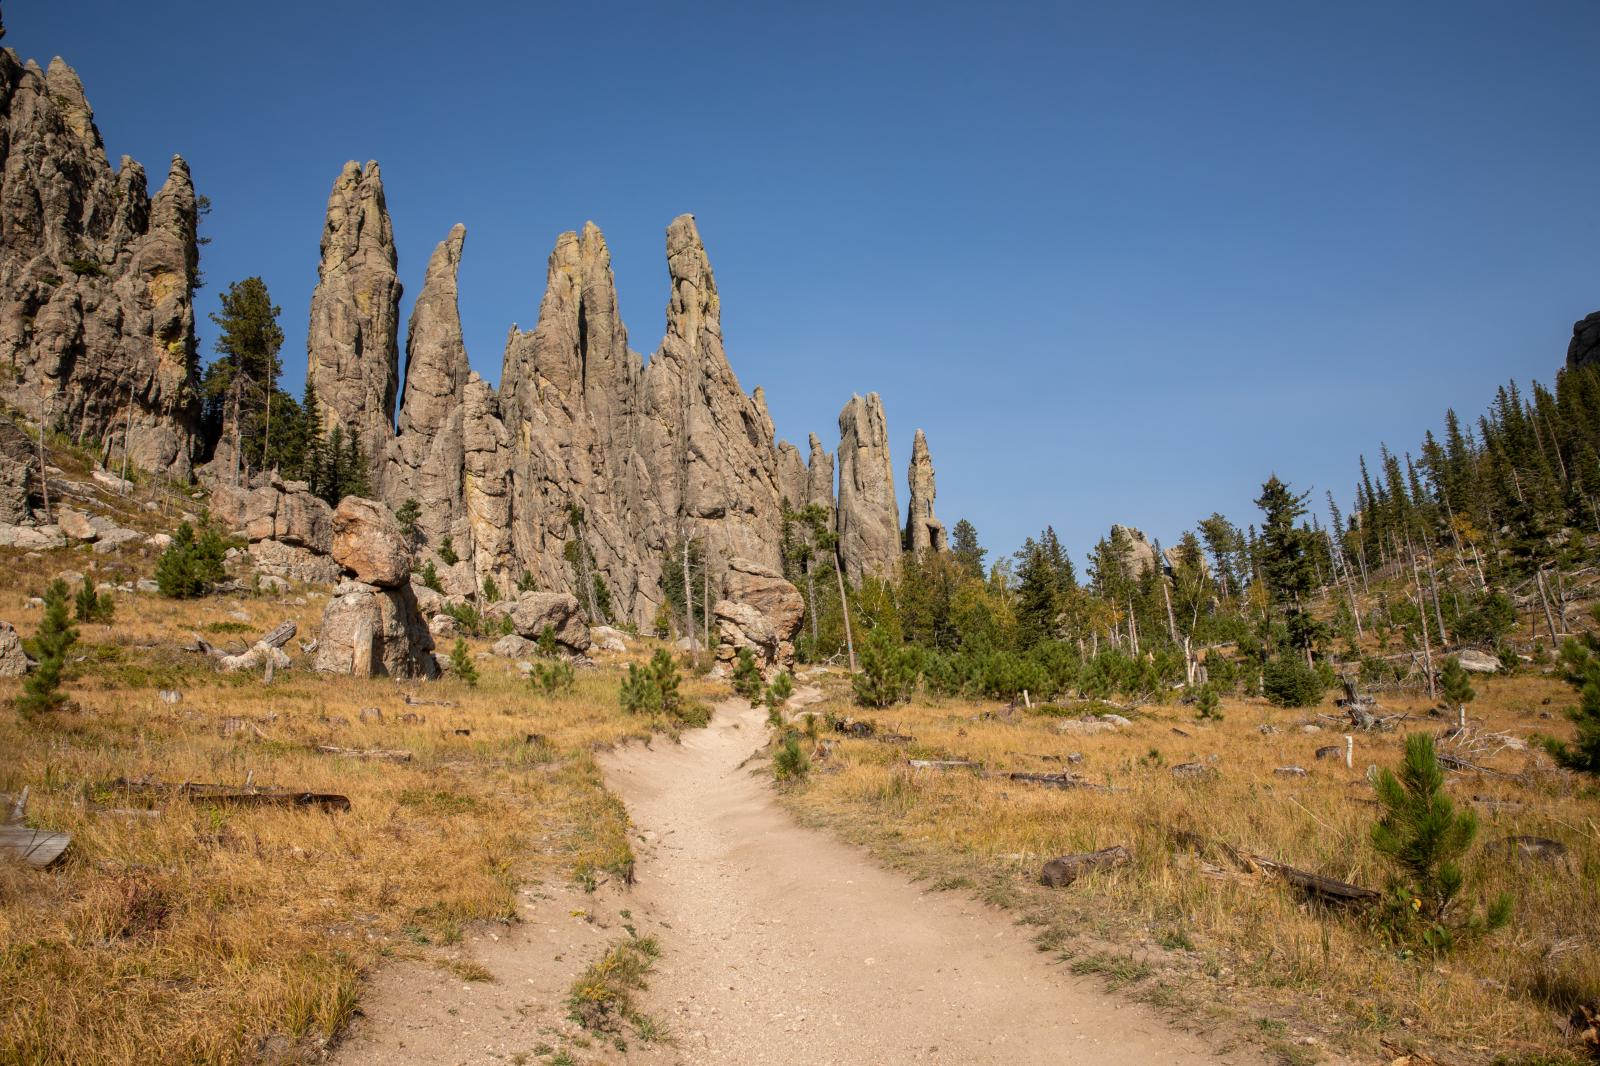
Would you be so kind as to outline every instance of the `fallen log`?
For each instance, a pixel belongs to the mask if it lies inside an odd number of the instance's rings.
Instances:
[[[0,825],[0,853],[13,860],[22,862],[36,869],[43,869],[59,861],[71,841],[70,835],[61,832],[33,829],[20,825]]]
[[[318,752],[352,758],[389,761],[403,763],[412,760],[412,752],[399,749],[355,749],[323,744],[316,744],[315,748]]]
[[[1340,904],[1370,905],[1380,899],[1380,892],[1306,871],[1256,855],[1245,856],[1266,871],[1274,874],[1299,889],[1331,903]]]
[[[1066,855],[1050,860],[1043,866],[1040,877],[1040,883],[1053,888],[1067,887],[1085,873],[1127,865],[1131,860],[1131,854],[1125,846],[1117,845],[1093,852]]]
[[[933,770],[978,769],[980,764],[976,762],[965,760],[939,760],[911,759],[907,762],[912,768],[920,770]]]
[[[451,701],[442,699],[425,698],[413,695],[412,693],[407,692],[402,694],[403,703],[413,706],[433,706],[452,707],[456,705]]]
[[[219,804],[250,807],[271,806],[300,807],[318,807],[326,811],[347,811],[352,807],[348,797],[340,794],[322,793],[271,786],[251,786],[237,787],[218,784],[187,782],[175,785],[153,782],[118,779],[107,788],[132,794],[168,798],[180,796],[200,805]]]
[[[1064,772],[1052,774],[1046,773],[1010,772],[1000,775],[1010,780],[1026,782],[1061,789],[1097,789],[1102,787],[1091,783],[1074,774]]]

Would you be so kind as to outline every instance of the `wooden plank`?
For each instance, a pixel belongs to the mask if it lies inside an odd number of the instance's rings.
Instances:
[[[0,854],[38,869],[43,869],[60,860],[71,841],[70,835],[65,833],[33,829],[18,825],[0,825]]]

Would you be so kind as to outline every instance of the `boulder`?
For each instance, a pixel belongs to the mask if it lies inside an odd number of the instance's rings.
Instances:
[[[76,540],[85,541],[93,541],[100,535],[85,513],[69,508],[63,507],[58,509],[56,515],[57,523],[65,535]]]
[[[331,552],[334,561],[362,582],[382,588],[397,588],[407,585],[408,601],[414,606],[414,600],[408,595],[411,554],[394,514],[380,502],[351,496],[343,499],[333,513]]]
[[[590,634],[593,645],[603,651],[620,653],[629,650],[625,634],[616,628],[609,626],[591,627]]]
[[[12,525],[0,525],[0,547],[10,547],[31,551],[49,550],[65,546],[66,540],[59,526],[51,524],[38,526]]]
[[[325,609],[317,647],[315,669],[329,673],[406,678],[437,676],[432,635],[417,608],[409,581],[388,589],[357,581],[346,581],[336,588]]]
[[[30,662],[22,647],[21,640],[14,627],[8,622],[0,621],[0,677],[19,677],[26,674],[30,666]]]
[[[439,613],[429,618],[428,623],[429,630],[435,637],[444,638],[452,638],[458,635],[459,627],[455,618],[449,614]]]
[[[1493,674],[1501,671],[1501,663],[1498,658],[1490,654],[1474,649],[1463,649],[1458,652],[1456,657],[1465,671],[1476,673]]]
[[[318,554],[307,548],[283,543],[275,540],[263,540],[250,544],[247,552],[258,574],[278,577],[293,583],[328,585],[336,584],[341,578],[340,566],[326,554]]]
[[[493,654],[502,658],[511,659],[521,659],[533,656],[537,651],[537,645],[532,641],[519,635],[511,634],[497,640],[491,648]]]
[[[304,483],[283,481],[274,476],[264,485],[253,490],[247,498],[244,517],[244,527],[247,539],[252,542],[274,540],[289,545],[304,547],[317,554],[328,554],[331,550],[333,510],[321,499],[310,493]]]
[[[799,628],[805,602],[798,590],[774,570],[742,558],[733,558],[722,579],[722,598],[712,607],[718,635],[717,658],[725,662],[734,660],[743,648],[751,649],[764,673],[769,674],[792,667],[794,659],[793,639]]]
[[[125,545],[144,540],[144,535],[135,530],[123,528],[114,528],[99,535],[93,547],[94,554],[110,554]]]
[[[552,629],[557,642],[564,650],[577,654],[585,653],[591,647],[591,639],[576,598],[566,593],[529,591],[522,593],[514,600],[502,600],[486,608],[485,615],[492,619],[509,617],[517,635],[536,642],[547,627]]]

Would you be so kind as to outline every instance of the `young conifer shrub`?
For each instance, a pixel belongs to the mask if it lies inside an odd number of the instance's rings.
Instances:
[[[739,649],[731,679],[732,686],[738,695],[750,701],[752,707],[757,706],[761,703],[763,690],[763,680],[752,650],[746,647]]]
[[[97,594],[91,577],[86,576],[74,600],[74,612],[77,621],[88,624],[97,623],[108,623],[113,620],[115,612],[113,599],[110,593]]]
[[[470,687],[476,687],[479,680],[479,675],[472,658],[470,650],[465,640],[458,638],[452,650],[450,658],[452,673]]]
[[[59,690],[67,655],[78,637],[68,611],[68,588],[65,582],[58,579],[49,586],[44,595],[44,614],[35,636],[25,643],[25,649],[37,665],[24,681],[22,694],[15,701],[16,708],[23,717],[31,717],[61,709],[67,702]]]

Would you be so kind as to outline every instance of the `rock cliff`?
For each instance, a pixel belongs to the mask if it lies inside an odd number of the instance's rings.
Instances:
[[[839,415],[840,441],[838,452],[839,487],[837,501],[837,526],[840,553],[848,579],[857,584],[869,573],[890,574],[895,571],[900,553],[901,533],[885,414],[878,393],[870,393],[864,398],[854,395]]]
[[[60,427],[78,442],[97,442],[114,463],[125,453],[135,466],[187,476],[195,453],[197,418],[193,288],[197,273],[197,200],[186,163],[174,156],[162,189],[150,198],[144,168],[125,156],[113,170],[78,75],[58,57],[44,70],[0,49],[0,364],[7,381],[4,397],[28,416]]]

